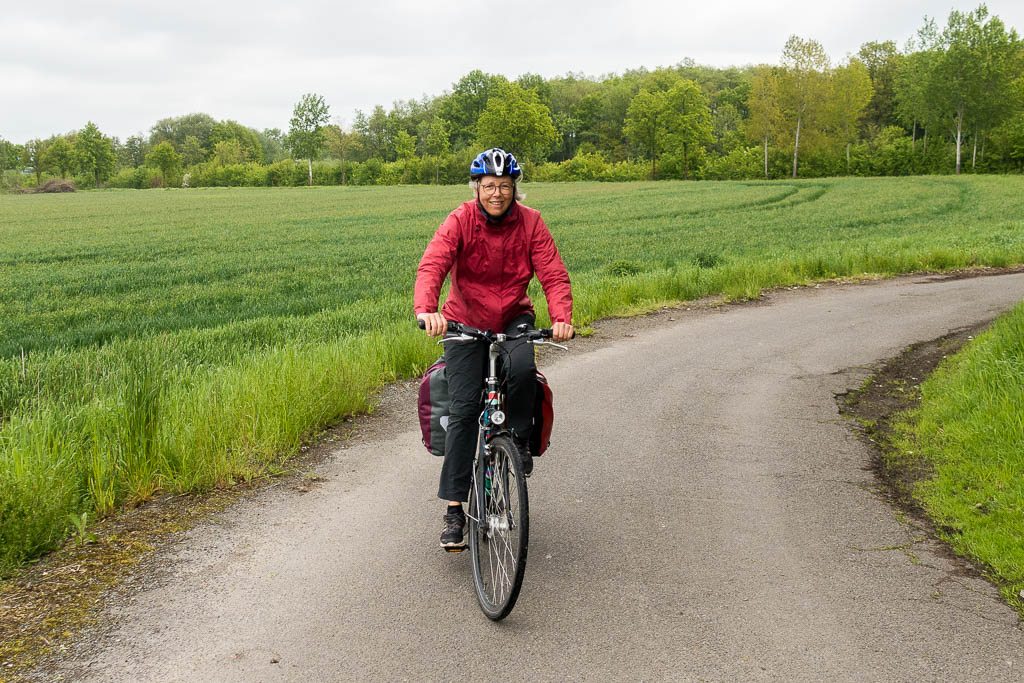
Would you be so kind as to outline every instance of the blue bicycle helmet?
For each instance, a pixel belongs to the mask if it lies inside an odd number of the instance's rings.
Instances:
[[[506,176],[517,179],[521,174],[521,170],[514,156],[499,148],[492,148],[481,153],[473,160],[470,170],[470,177],[475,179],[485,175]]]

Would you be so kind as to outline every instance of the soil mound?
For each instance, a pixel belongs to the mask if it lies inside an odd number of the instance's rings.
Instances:
[[[50,193],[75,192],[76,188],[73,181],[64,179],[49,179],[35,190],[36,193]]]

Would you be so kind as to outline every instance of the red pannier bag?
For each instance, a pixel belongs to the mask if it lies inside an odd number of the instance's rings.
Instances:
[[[429,452],[436,456],[444,456],[445,433],[447,428],[450,399],[448,393],[448,384],[445,372],[446,366],[443,357],[428,368],[420,382],[418,397],[418,411],[423,443]]]
[[[418,413],[421,429],[423,444],[430,453],[436,456],[443,456],[446,430],[448,422],[450,401],[445,363],[443,357],[428,368],[420,382],[418,397]],[[546,377],[538,371],[536,375],[537,398],[535,403],[532,434],[530,440],[530,452],[536,456],[543,454],[548,448],[553,421],[553,395]]]
[[[553,394],[547,379],[543,374],[537,371],[536,376],[537,398],[535,402],[533,428],[530,439],[530,453],[536,456],[542,455],[548,449],[553,423]]]

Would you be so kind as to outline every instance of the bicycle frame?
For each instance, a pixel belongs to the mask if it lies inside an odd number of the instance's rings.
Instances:
[[[481,456],[486,457],[490,455],[490,441],[493,436],[500,434],[508,434],[508,429],[502,426],[506,421],[504,401],[504,395],[501,391],[500,380],[498,374],[498,363],[500,351],[500,343],[506,341],[507,335],[500,334],[490,343],[488,358],[488,375],[485,380],[485,391],[484,406],[479,421],[477,450],[474,459],[472,484],[470,490],[476,501],[475,510],[484,510],[485,485],[478,486],[476,481],[477,465]],[[484,531],[488,531],[488,523],[486,519],[469,516],[479,524]],[[471,511],[475,507],[470,505]]]

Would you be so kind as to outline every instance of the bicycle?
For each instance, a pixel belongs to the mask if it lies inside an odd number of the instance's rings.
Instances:
[[[469,542],[476,595],[484,615],[495,621],[505,618],[512,611],[520,592],[527,562],[529,530],[529,508],[527,488],[518,449],[506,424],[504,378],[499,376],[499,360],[503,343],[525,339],[525,343],[554,346],[564,350],[568,348],[547,340],[553,335],[550,329],[530,329],[526,324],[518,326],[519,334],[507,335],[480,330],[449,320],[448,331],[458,335],[443,338],[437,343],[470,342],[485,342],[489,344],[488,371],[485,381],[468,510]],[[425,327],[423,321],[418,321],[421,328]]]

